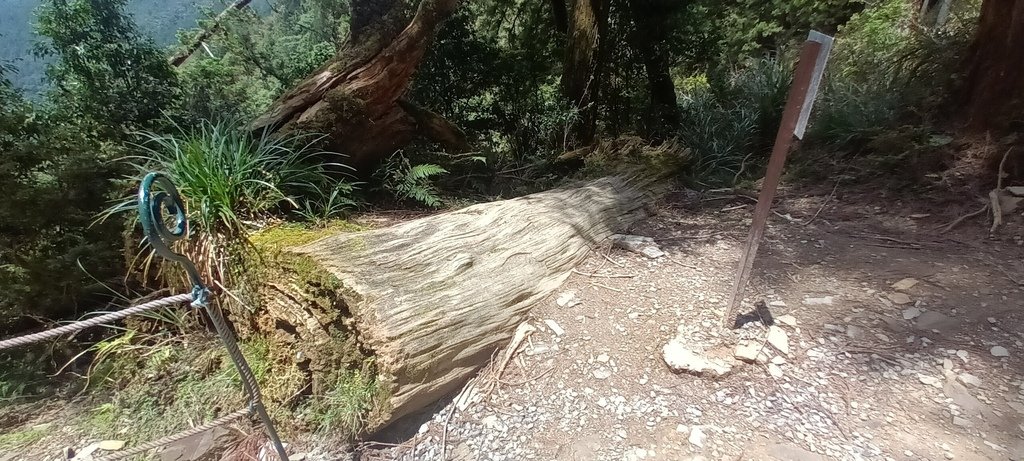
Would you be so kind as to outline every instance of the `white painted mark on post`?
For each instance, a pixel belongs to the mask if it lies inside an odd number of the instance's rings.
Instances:
[[[804,100],[794,133],[795,137],[802,139],[807,127],[811,111],[814,104],[827,63],[834,38],[813,30],[809,32],[808,41],[812,41],[821,43],[821,47],[816,59],[811,81]]]

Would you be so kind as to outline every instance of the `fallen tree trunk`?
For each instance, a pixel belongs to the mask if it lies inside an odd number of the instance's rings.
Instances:
[[[462,386],[508,340],[533,305],[556,289],[597,244],[641,218],[652,198],[664,190],[664,183],[649,176],[625,175],[596,180],[577,187],[554,190],[503,201],[482,204],[407,222],[393,227],[354,233],[337,233],[284,251],[285,268],[264,285],[260,329],[278,342],[284,340],[299,367],[309,371],[314,396],[334,395],[338,386],[352,386],[337,379],[346,374],[338,368],[372,368],[375,385],[372,398],[357,405],[365,411],[363,432],[372,432],[399,418],[424,407]]]

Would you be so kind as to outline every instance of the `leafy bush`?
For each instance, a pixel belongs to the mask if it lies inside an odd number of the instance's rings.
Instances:
[[[267,132],[255,133],[235,128],[235,124],[227,122],[204,122],[193,128],[178,127],[178,132],[172,136],[141,132],[143,142],[135,146],[142,154],[125,157],[140,177],[152,171],[164,172],[175,183],[185,202],[193,232],[199,237],[190,239],[186,251],[209,280],[223,280],[226,275],[223,265],[234,252],[248,245],[248,229],[276,213],[301,210],[307,200],[331,200],[345,205],[334,205],[335,210],[352,203],[351,198],[341,203],[339,194],[351,193],[352,187],[337,182],[334,176],[342,172],[344,167],[335,161],[340,155],[316,148],[322,137],[308,134],[293,134],[274,136]],[[126,198],[123,202],[108,210],[107,214],[133,209],[135,198]],[[338,191],[333,199],[324,196],[324,191]]]

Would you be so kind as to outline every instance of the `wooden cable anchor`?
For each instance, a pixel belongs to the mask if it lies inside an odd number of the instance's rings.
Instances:
[[[832,38],[812,30],[801,50],[799,60],[789,92],[780,125],[754,212],[751,226],[745,246],[739,262],[737,273],[730,299],[723,318],[724,328],[733,328],[746,285],[749,279],[758,248],[763,236],[768,216],[772,212],[771,205],[780,181],[785,161],[792,144],[793,137],[802,138],[808,122],[810,112],[828,57],[832,42]]]

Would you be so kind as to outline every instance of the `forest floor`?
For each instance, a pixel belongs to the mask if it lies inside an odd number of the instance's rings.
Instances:
[[[461,399],[449,398],[420,415],[409,418],[351,451],[330,455],[322,439],[294,440],[293,451],[310,453],[299,459],[426,460],[799,460],[846,459],[941,460],[1024,459],[1024,218],[1012,216],[994,239],[980,216],[943,235],[936,230],[977,205],[944,206],[912,198],[884,197],[875,190],[845,191],[828,189],[783,191],[776,204],[746,296],[747,305],[764,299],[788,341],[788,354],[766,343],[767,327],[756,321],[736,331],[720,327],[754,202],[741,196],[718,200],[678,191],[653,208],[653,214],[628,232],[653,238],[665,255],[655,259],[607,246],[597,248],[557,291],[535,308],[528,323],[537,329],[518,346],[497,380],[493,363]],[[672,372],[663,359],[663,347],[673,338],[690,350],[732,362],[732,371],[719,378]],[[765,352],[765,363],[745,363],[732,359],[738,339],[750,339]],[[414,216],[385,213],[361,217],[360,222],[375,228]],[[52,412],[50,420],[27,418],[20,427],[62,427],[60,412]],[[40,442],[32,446],[36,453],[56,453],[61,448]],[[39,458],[0,453],[0,460]]]
[[[596,249],[558,291],[534,309],[530,322],[537,330],[523,342],[490,393],[481,392],[457,406],[451,399],[404,426],[378,436],[383,445],[366,444],[356,455],[361,459],[550,460],[801,460],[842,459],[943,460],[1024,459],[1024,249],[1019,216],[993,239],[979,217],[944,235],[935,230],[965,211],[882,197],[871,191],[830,194],[828,189],[814,193],[784,193],[772,217],[746,296],[748,303],[764,299],[789,341],[788,355],[765,343],[768,329],[758,321],[734,332],[721,329],[720,322],[749,225],[752,201],[743,198],[695,203],[676,193],[658,207],[654,216],[631,229],[631,234],[653,237],[666,255],[655,259],[618,249]],[[663,346],[674,337],[691,350],[732,360],[734,346],[739,338],[752,339],[767,355],[768,363],[750,364],[735,361],[731,372],[719,378],[672,372],[663,360]]]

